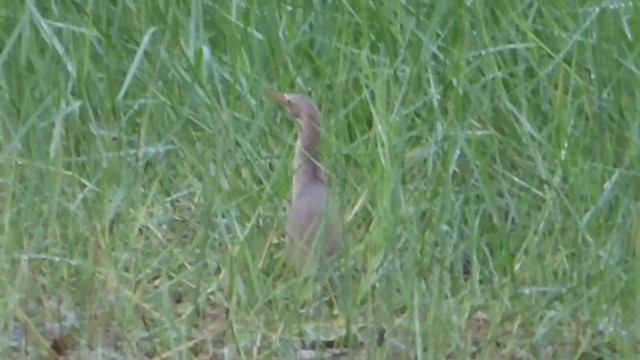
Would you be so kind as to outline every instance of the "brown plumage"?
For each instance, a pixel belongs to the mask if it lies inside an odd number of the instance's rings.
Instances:
[[[294,161],[294,171],[290,207],[287,225],[288,244],[287,249],[291,262],[298,270],[302,270],[318,255],[328,260],[335,258],[342,248],[342,225],[335,209],[330,200],[330,189],[323,169],[320,163],[319,148],[322,129],[322,117],[315,103],[305,95],[285,93],[268,92],[267,97],[285,107],[288,111],[298,122],[299,136],[296,146]],[[323,246],[324,250],[321,254],[319,245]]]

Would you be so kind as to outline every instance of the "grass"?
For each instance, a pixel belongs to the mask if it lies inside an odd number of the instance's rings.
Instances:
[[[349,354],[357,358],[476,359],[635,359],[640,351],[639,313],[640,181],[639,7],[632,2],[562,1],[333,1],[321,2],[207,1],[26,1],[0,7],[0,218],[1,358],[43,358],[65,353],[84,358],[214,359],[224,349],[240,358],[295,358],[296,338],[319,339],[325,330],[333,337],[347,327],[365,343]],[[324,161],[345,215],[349,243],[340,274],[339,312],[310,318],[312,283],[289,269],[281,252],[296,124],[262,96],[267,89],[308,93],[319,103],[325,118]],[[460,264],[465,255],[472,259],[471,275],[465,281]],[[375,328],[385,327],[385,343],[375,346]]]

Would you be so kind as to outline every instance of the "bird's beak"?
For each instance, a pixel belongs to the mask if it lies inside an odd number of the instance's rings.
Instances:
[[[266,97],[271,100],[278,103],[284,107],[287,108],[288,102],[284,94],[277,92],[271,91],[266,92]]]

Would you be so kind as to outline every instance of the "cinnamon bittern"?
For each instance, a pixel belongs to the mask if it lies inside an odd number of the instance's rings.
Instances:
[[[299,135],[296,146],[294,158],[294,170],[290,206],[287,224],[287,252],[293,266],[301,271],[309,264],[318,258],[330,261],[336,257],[342,248],[342,224],[335,208],[331,203],[329,186],[323,169],[320,163],[319,148],[322,131],[322,116],[314,101],[305,95],[288,93],[268,92],[267,97],[283,106],[297,120]]]

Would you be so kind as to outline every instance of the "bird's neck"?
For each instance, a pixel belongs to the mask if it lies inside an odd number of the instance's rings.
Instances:
[[[326,179],[324,171],[320,163],[320,158],[317,143],[312,146],[308,146],[311,144],[305,142],[303,136],[298,140],[294,161],[294,169],[292,194],[294,198],[302,186],[310,181],[319,181],[326,182]]]
[[[299,130],[299,137],[296,146],[296,150],[294,160],[294,170],[292,194],[294,198],[301,187],[311,181],[321,181],[326,183],[325,175],[320,162],[319,149],[321,134],[321,122],[319,114],[311,114],[314,116],[308,115],[301,118]]]

